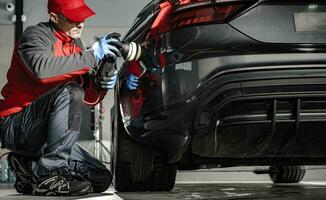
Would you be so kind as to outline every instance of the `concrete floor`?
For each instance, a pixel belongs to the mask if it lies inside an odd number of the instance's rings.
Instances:
[[[0,184],[0,200],[28,200],[65,199],[104,200],[204,200],[208,199],[213,200],[217,200],[221,199],[226,200],[242,200],[246,199],[259,200],[265,199],[290,200],[324,200],[326,197],[326,182],[320,183],[305,182],[298,184],[279,184],[275,185],[270,183],[229,183],[207,184],[177,184],[171,192],[153,192],[131,193],[117,193],[111,188],[103,194],[90,194],[86,196],[76,197],[41,197],[29,196],[17,194],[11,185],[4,184]]]
[[[242,200],[247,199],[260,200],[264,199],[297,200],[322,200],[326,199],[326,169],[317,167],[308,168],[306,175],[302,183],[296,184],[273,184],[267,175],[256,175],[250,172],[253,168],[233,168],[206,170],[188,171],[178,171],[176,184],[174,188],[171,192],[153,192],[131,193],[125,193],[115,192],[112,187],[104,193],[100,194],[90,194],[86,196],[76,197],[41,197],[29,196],[17,194],[12,185],[6,184],[0,184],[0,200],[35,200],[58,199],[72,199],[109,200],[207,200],[205,199],[217,200],[221,199],[226,200]]]

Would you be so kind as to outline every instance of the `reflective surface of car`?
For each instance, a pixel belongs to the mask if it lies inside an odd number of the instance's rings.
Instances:
[[[149,56],[138,61],[125,62],[120,71],[120,79],[116,92],[113,126],[113,139],[115,188],[119,191],[172,190],[174,183],[177,169],[196,169],[204,167],[223,167],[245,165],[264,165],[271,166],[269,173],[274,182],[298,182],[302,180],[305,171],[302,165],[326,163],[326,136],[325,132],[326,122],[326,5],[324,1],[262,0],[158,0],[150,2],[141,12],[123,40],[136,42],[143,45],[149,51]],[[140,79],[139,88],[135,91],[130,91],[124,87],[125,76],[130,73],[137,75]]]

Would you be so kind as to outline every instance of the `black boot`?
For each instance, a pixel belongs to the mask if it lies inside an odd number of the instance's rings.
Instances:
[[[34,193],[35,195],[56,196],[70,196],[85,195],[93,191],[93,190],[92,186],[90,182],[85,180],[79,180],[67,174],[63,173],[61,169],[58,169],[59,173],[50,173],[53,175],[39,177],[40,178],[36,186]]]
[[[36,182],[32,180],[32,177],[31,170],[26,159],[19,155],[14,153],[9,153],[8,156],[8,162],[11,170],[14,174],[16,177],[16,181],[14,185],[14,186],[18,193],[28,194],[32,194],[33,190],[33,184],[36,184]]]

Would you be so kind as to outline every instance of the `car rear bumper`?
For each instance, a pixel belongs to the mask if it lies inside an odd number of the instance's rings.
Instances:
[[[177,161],[190,144],[192,153],[208,158],[237,158],[278,159],[312,157],[317,159],[326,157],[326,152],[324,146],[326,138],[323,133],[326,119],[326,73],[325,18],[326,4],[319,2],[312,5],[310,1],[303,1],[299,3],[292,1],[273,1],[263,0],[224,22],[218,23],[194,24],[166,32],[145,41],[153,45],[154,65],[147,66],[147,72],[141,75],[138,91],[127,91],[122,84],[119,88],[120,109],[125,127],[133,138],[141,142],[164,149],[167,153],[170,161]],[[126,62],[122,68],[129,73],[130,63]],[[145,42],[137,37],[139,43]]]
[[[186,103],[188,104],[176,105],[166,109],[159,110],[152,114],[144,116],[140,116],[132,119],[124,123],[127,132],[132,138],[141,143],[157,147],[164,150],[166,154],[169,161],[172,162],[178,161],[182,156],[182,155],[189,145],[190,139],[190,135],[193,119],[195,115],[196,107],[193,103]]]
[[[326,127],[326,67],[320,64],[293,65],[251,68],[216,74],[207,79],[203,84],[195,89],[187,101],[168,105],[125,121],[125,126],[129,134],[138,141],[164,149],[167,153],[170,162],[179,160],[191,141],[191,148],[193,153],[204,157],[249,158],[270,158],[303,157],[321,158],[326,157],[326,135],[324,131]]]

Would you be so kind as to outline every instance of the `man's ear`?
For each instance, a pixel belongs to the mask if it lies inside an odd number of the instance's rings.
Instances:
[[[52,12],[49,12],[50,19],[53,23],[57,24],[59,22],[59,18],[57,14]]]

